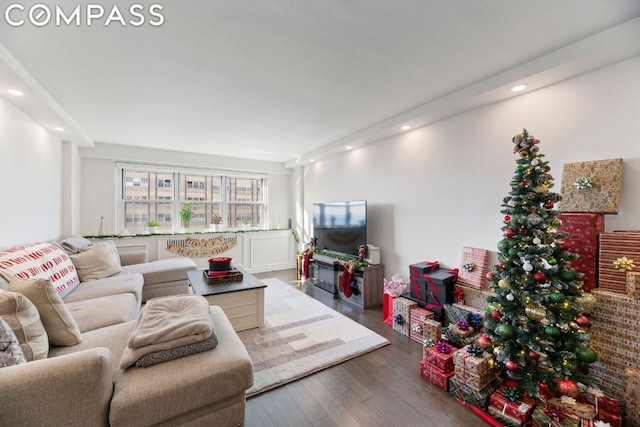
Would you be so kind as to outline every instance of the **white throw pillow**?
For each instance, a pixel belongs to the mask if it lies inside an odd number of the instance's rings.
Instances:
[[[0,317],[0,368],[26,363],[27,361],[15,334],[9,325]]]
[[[0,291],[0,317],[5,320],[14,332],[25,356],[28,361],[43,359],[47,358],[49,349],[49,342],[47,333],[42,323],[37,309],[33,303],[25,296],[19,293],[7,291]]]
[[[75,321],[70,314],[68,309],[55,289],[49,280],[43,279],[26,279],[14,278],[9,285],[9,291],[18,292],[29,298],[37,308],[41,319],[48,336],[50,344],[58,346],[69,346],[77,344],[82,341],[81,333]]]
[[[81,282],[100,279],[112,276],[121,272],[121,267],[120,258],[116,247],[111,241],[99,242],[89,247],[82,250],[78,253],[70,256],[74,264]]]

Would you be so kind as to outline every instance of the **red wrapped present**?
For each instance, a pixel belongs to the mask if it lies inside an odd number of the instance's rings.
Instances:
[[[493,356],[487,352],[483,352],[482,357],[474,356],[468,352],[469,346],[465,346],[454,353],[453,360],[454,364],[461,367],[470,373],[478,375],[484,374],[486,372],[492,371],[493,367]]]
[[[424,360],[420,362],[420,375],[424,378],[428,380],[435,385],[444,390],[447,391],[449,390],[449,378],[453,376],[453,372],[448,372],[444,371],[437,366]]]
[[[443,342],[439,342],[438,344],[432,347],[426,349],[425,354],[424,360],[428,362],[433,364],[445,372],[453,374],[454,369],[453,356],[453,352],[457,350],[455,347],[452,347],[447,344]],[[445,346],[449,347],[449,353],[443,351]]]
[[[415,307],[410,309],[410,338],[422,344],[424,341],[424,324],[426,320],[433,319],[434,313],[430,311],[426,310],[422,308]],[[439,340],[434,340],[434,343],[438,341]]]
[[[636,261],[640,261],[640,232],[604,232],[599,234],[599,261],[598,265],[599,269],[598,287],[601,289],[626,294],[626,271],[621,271],[616,269],[614,263],[618,258],[625,257]]]
[[[562,213],[558,218],[562,221],[562,226],[557,231],[570,234],[564,241],[570,252],[578,254],[579,258],[571,261],[570,266],[579,272],[584,273],[582,290],[589,291],[597,286],[598,280],[597,274],[599,234],[605,230],[605,218],[603,214]]]
[[[588,388],[585,395],[587,402],[591,403],[595,408],[596,412],[599,412],[601,410],[612,413],[618,413],[622,411],[622,406],[619,400],[612,397],[606,395],[601,391],[597,389],[592,388]]]
[[[391,296],[390,294],[384,293],[383,296],[383,322],[389,325],[393,325],[393,302],[396,297]]]
[[[536,406],[535,400],[527,396],[521,396],[520,400],[515,402],[502,395],[505,386],[501,386],[498,390],[491,394],[490,399],[490,405],[498,409],[503,413],[516,418],[522,421],[526,421]]]
[[[489,406],[488,411],[491,416],[498,421],[504,426],[509,427],[518,427],[522,425],[523,421],[515,417],[513,417],[502,411],[500,409],[493,406]]]
[[[489,255],[489,251],[485,249],[467,247],[463,247],[461,267],[459,273],[458,282],[476,289],[482,289],[485,280],[488,267]]]
[[[606,411],[600,410],[596,416],[595,420],[604,422],[610,424],[611,427],[622,427],[622,417],[620,412],[616,413],[611,413]],[[637,425],[636,423],[632,425]]]

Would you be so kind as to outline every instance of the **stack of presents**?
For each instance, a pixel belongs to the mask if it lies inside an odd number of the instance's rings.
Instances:
[[[640,425],[640,231],[605,231],[605,214],[617,214],[617,199],[613,201],[597,193],[591,199],[583,194],[573,194],[563,186],[563,201],[570,193],[570,203],[563,202],[560,231],[570,234],[565,241],[570,251],[580,256],[571,263],[576,271],[584,273],[583,290],[596,297],[595,307],[590,310],[591,330],[590,345],[598,352],[598,361],[590,365],[590,374],[601,380],[597,388],[582,388],[577,396],[554,395],[542,384],[540,400],[517,394],[514,384],[495,375],[493,355],[485,351],[488,338],[482,333],[487,297],[491,292],[485,285],[489,254],[487,250],[465,247],[459,269],[442,268],[435,260],[410,265],[406,292],[389,300],[389,322],[397,332],[423,344],[424,356],[420,364],[420,375],[478,413],[493,425],[575,426],[615,427]],[[574,183],[571,174],[585,174],[584,169],[597,170],[592,164],[608,161],[564,165],[563,182]]]

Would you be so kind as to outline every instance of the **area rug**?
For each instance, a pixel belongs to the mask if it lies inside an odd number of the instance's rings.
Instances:
[[[247,398],[301,378],[389,344],[388,340],[278,279],[265,279],[265,318],[264,327],[243,331],[238,334],[245,345],[254,363],[254,384],[247,392]]]

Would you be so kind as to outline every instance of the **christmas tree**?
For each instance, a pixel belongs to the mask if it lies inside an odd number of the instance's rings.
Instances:
[[[514,152],[519,155],[509,194],[503,201],[504,224],[502,228],[504,237],[498,244],[498,262],[487,275],[495,294],[487,297],[489,314],[486,324],[487,334],[492,343],[497,367],[505,367],[507,376],[517,381],[519,389],[537,397],[540,383],[546,383],[553,389],[574,397],[578,394],[577,382],[592,384],[593,378],[587,375],[587,365],[595,361],[597,356],[594,350],[588,346],[590,319],[584,311],[594,306],[594,297],[581,291],[581,274],[570,267],[570,262],[577,257],[568,251],[562,239],[568,235],[556,231],[561,224],[554,206],[560,199],[559,195],[550,191],[553,186],[553,180],[548,163],[539,151],[539,141],[525,130],[513,138]]]

